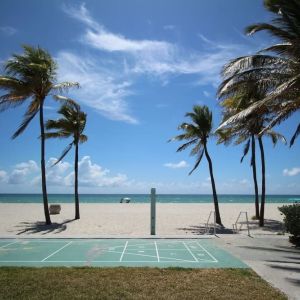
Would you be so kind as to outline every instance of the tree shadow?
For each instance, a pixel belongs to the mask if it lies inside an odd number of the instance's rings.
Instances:
[[[282,265],[270,265],[271,268],[279,269],[288,271],[293,272],[300,273],[300,266],[299,268],[297,267],[288,266],[284,265],[280,266]]]
[[[275,248],[266,247],[254,246],[236,246],[240,248],[241,248],[257,250],[262,251],[278,252],[291,253],[295,253],[300,254],[300,251],[294,250],[288,247],[278,246]]]
[[[285,260],[266,260],[266,262],[274,263],[278,263],[293,264],[300,264],[300,263],[299,261]]]
[[[296,285],[296,286],[300,286],[300,279],[288,278],[286,278],[288,281]]]
[[[285,228],[283,223],[277,220],[267,219],[265,219],[264,222],[264,227],[259,227],[259,221],[257,220],[250,220],[249,222],[249,226],[250,230],[252,230],[259,229],[263,231],[274,232],[284,232]],[[247,225],[246,221],[242,222],[239,222],[239,224]]]
[[[50,233],[54,233],[57,234],[62,232],[66,230],[67,228],[67,224],[76,220],[77,219],[68,219],[61,223],[53,223],[50,225],[46,225],[44,221],[30,222],[24,222],[18,223],[20,224],[15,227],[19,228],[17,234],[15,235],[28,234],[35,234],[39,233],[43,235]]]
[[[197,225],[199,226],[192,225],[192,226],[180,228],[177,228],[177,230],[181,230],[187,232],[198,235],[213,234],[214,234],[214,229],[211,224],[211,227],[207,229],[206,226],[202,225]],[[226,228],[219,225],[217,225],[216,228],[216,234],[233,234],[236,232],[232,229]]]

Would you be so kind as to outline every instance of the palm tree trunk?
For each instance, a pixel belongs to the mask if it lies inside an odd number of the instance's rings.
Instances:
[[[252,135],[251,137],[252,141],[251,140],[252,147],[252,151],[251,164],[253,173],[253,177],[255,193],[255,211],[256,219],[259,219],[259,204],[258,187],[257,181],[256,166],[256,160],[255,143],[255,138],[253,134]]]
[[[41,143],[41,169],[42,183],[43,201],[44,207],[44,211],[46,223],[48,225],[52,225],[49,211],[47,194],[46,179],[45,160],[45,143],[44,130],[44,126],[43,107],[44,99],[42,99],[40,105],[40,123]]]
[[[206,143],[204,143],[204,147],[205,153],[209,166],[209,168],[211,180],[213,195],[214,203],[216,218],[216,223],[222,226],[223,226],[221,220],[219,209],[217,196],[215,184],[213,173],[213,171],[212,162],[210,157],[208,153]]]
[[[265,164],[264,149],[261,136],[258,138],[260,149],[261,155],[262,173],[262,187],[261,202],[260,213],[259,226],[262,227],[264,226],[264,219],[265,201]]]
[[[75,145],[75,179],[74,185],[75,187],[75,219],[80,219],[79,206],[78,186],[78,142],[76,142]]]

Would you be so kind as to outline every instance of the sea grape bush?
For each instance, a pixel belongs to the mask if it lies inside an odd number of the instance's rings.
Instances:
[[[278,208],[280,212],[284,215],[284,222],[286,229],[288,233],[292,234],[292,236],[290,236],[290,242],[296,245],[296,246],[300,246],[300,204],[296,203],[296,204],[289,205],[285,205],[281,207]]]

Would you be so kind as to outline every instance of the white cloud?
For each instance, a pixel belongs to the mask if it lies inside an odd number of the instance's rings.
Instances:
[[[47,163],[46,170],[47,184],[50,185],[60,185],[64,184],[66,174],[67,170],[68,172],[72,166],[70,163],[63,161],[59,162],[58,164],[54,165],[57,161],[57,159],[55,158],[50,158],[48,162]]]
[[[24,162],[20,163],[15,166],[16,169],[24,170],[28,173],[30,172],[34,172],[38,170],[39,170],[38,166],[36,162],[32,160],[27,161],[29,162]]]
[[[7,179],[7,172],[3,170],[0,170],[0,182],[5,182]]]
[[[250,184],[248,180],[247,179],[243,179],[239,181],[240,184],[245,185],[249,185]]]
[[[198,75],[197,84],[205,85],[209,84],[216,85],[219,81],[219,75],[220,69],[226,61],[248,50],[249,52],[249,46],[243,46],[230,43],[217,43],[210,40],[200,34],[199,36],[203,44],[202,50],[196,50],[186,49],[176,44],[161,40],[137,39],[129,38],[121,34],[112,32],[107,29],[101,24],[94,20],[86,8],[84,4],[79,7],[70,7],[63,9],[67,14],[83,23],[86,27],[84,34],[81,36],[80,41],[86,45],[107,53],[116,53],[126,57],[127,71],[130,75],[137,74],[146,74],[160,78],[164,84],[169,81],[165,77],[181,74],[193,74]]]
[[[110,170],[104,169],[99,165],[93,164],[89,156],[84,156],[79,163],[79,186],[102,187],[117,187],[126,184],[127,180],[127,176],[123,174],[118,174],[115,176],[110,176]],[[72,171],[65,179],[66,185],[73,185],[74,173]]]
[[[163,26],[163,29],[166,30],[172,30],[170,31],[175,30],[176,26],[174,25],[167,25]]]
[[[210,93],[204,90],[203,93],[205,97],[210,97],[212,95]]]
[[[127,184],[128,182],[127,176],[123,174],[117,174],[114,176],[110,175],[110,170],[102,168],[100,165],[93,163],[89,156],[85,156],[78,162],[79,183],[79,187],[87,187],[96,188],[111,187],[109,188],[119,187]],[[56,165],[53,164],[58,160],[55,158],[50,158],[46,165],[47,186],[66,187],[70,187],[74,185],[74,176],[73,165],[68,162],[60,162]],[[41,181],[40,175],[34,178],[31,182],[31,184],[36,186],[40,185]]]
[[[76,91],[76,100],[86,105],[95,109],[100,113],[109,119],[122,121],[133,124],[138,123],[137,119],[131,115],[125,98],[133,93],[130,89],[131,83],[123,78],[109,67],[105,67],[101,66],[101,62],[92,58],[88,58],[69,52],[64,51],[59,53],[57,58],[59,66],[60,81],[73,81],[80,82],[81,88]]]
[[[13,170],[10,174],[8,178],[8,183],[13,184],[21,184],[27,181],[27,176],[39,170],[38,166],[35,161],[31,160],[27,161],[29,162],[24,162],[17,164]]]
[[[185,168],[189,166],[186,161],[182,160],[184,161],[181,161],[177,163],[165,163],[164,166],[172,169],[178,169]]]
[[[66,7],[63,8],[66,13],[70,16],[80,21],[89,27],[86,30],[85,34],[82,38],[84,42],[93,47],[102,50],[114,52],[115,51],[129,52],[148,51],[148,52],[155,51],[168,51],[168,47],[172,47],[169,43],[165,42],[148,40],[137,40],[129,39],[120,34],[116,34],[112,33],[107,30],[103,26],[93,19],[89,12],[86,8],[84,2],[79,8],[71,7],[66,8]]]
[[[286,176],[295,176],[299,174],[300,174],[300,169],[299,167],[295,167],[289,170],[290,169],[284,169],[283,171],[283,175]]]
[[[1,33],[5,35],[10,36],[14,35],[17,31],[18,30],[10,26],[3,26],[1,27],[0,28],[0,33]]]

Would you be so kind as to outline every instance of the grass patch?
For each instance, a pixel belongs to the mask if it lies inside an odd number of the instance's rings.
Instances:
[[[70,268],[62,267],[37,268],[4,267],[0,269],[0,299],[240,299],[271,299],[287,299],[284,295],[270,286],[255,273],[248,269],[183,269],[171,268],[167,269],[151,268],[101,268],[79,267]]]

